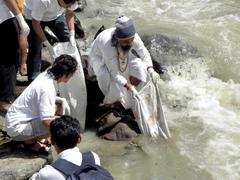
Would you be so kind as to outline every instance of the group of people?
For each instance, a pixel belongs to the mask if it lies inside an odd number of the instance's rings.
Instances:
[[[0,0],[0,37],[2,41],[0,50],[1,54],[0,67],[0,108],[6,112],[5,122],[7,134],[14,140],[22,142],[24,147],[34,152],[41,154],[47,154],[49,150],[49,144],[53,145],[61,158],[66,159],[80,166],[82,161],[81,154],[76,146],[82,139],[82,131],[78,121],[73,117],[58,113],[61,108],[57,104],[67,103],[65,99],[57,96],[55,85],[58,83],[66,83],[73,75],[77,68],[77,61],[71,56],[66,54],[56,57],[52,46],[47,39],[44,30],[47,25],[61,42],[69,42],[69,49],[76,48],[75,34],[74,29],[74,16],[73,11],[77,8],[77,4],[76,0],[24,0],[24,18],[20,9],[15,0]],[[139,36],[135,31],[133,20],[126,16],[119,16],[116,20],[115,27],[105,30],[98,35],[92,44],[89,53],[89,62],[88,70],[93,72],[98,82],[98,85],[105,97],[103,103],[106,105],[113,105],[119,103],[126,109],[132,109],[132,96],[137,96],[140,89],[146,84],[148,76],[156,75],[150,55]],[[23,37],[28,44],[27,58],[22,58],[22,71],[27,69],[27,73],[29,84],[27,88],[15,99],[16,74],[18,70],[18,65],[20,57],[20,37]],[[41,49],[42,45],[46,46],[51,57],[55,60],[51,67],[44,72],[40,73],[41,61]],[[47,166],[42,170],[33,176],[32,179],[52,179],[60,179],[64,177],[60,172],[61,178],[56,175],[56,170],[51,166]],[[94,152],[96,164],[101,164],[98,155]]]
[[[0,66],[0,74],[2,78],[0,80],[0,107],[1,111],[7,111],[15,98],[16,76],[17,71],[20,63],[20,73],[24,74],[27,70],[28,82],[30,83],[40,74],[41,64],[41,51],[42,45],[46,46],[51,57],[55,59],[55,54],[52,46],[47,39],[43,29],[47,26],[54,33],[60,42],[65,42],[70,41],[70,48],[76,48],[74,25],[74,16],[73,11],[78,8],[78,2],[75,0],[12,0],[0,0],[0,37],[2,42],[0,46],[1,57]]]

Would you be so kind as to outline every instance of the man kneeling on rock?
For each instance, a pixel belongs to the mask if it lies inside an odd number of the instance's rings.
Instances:
[[[11,106],[7,113],[5,118],[5,122],[6,130],[9,136],[15,141],[22,141],[25,149],[36,153],[43,154],[47,154],[49,149],[48,146],[49,144],[47,139],[49,136],[49,126],[51,121],[56,118],[55,114],[56,110],[55,102],[61,102],[64,110],[68,105],[65,99],[57,96],[55,87],[54,83],[66,83],[72,77],[75,72],[77,68],[77,61],[72,57],[68,55],[62,55],[57,58],[53,64],[47,71],[40,74],[21,94],[14,102]]]

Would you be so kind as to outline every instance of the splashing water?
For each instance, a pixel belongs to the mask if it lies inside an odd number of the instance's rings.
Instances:
[[[240,53],[239,49],[240,35],[240,15],[239,10],[240,4],[238,0],[227,1],[205,0],[200,1],[194,0],[134,0],[130,1],[124,0],[119,1],[113,0],[96,1],[89,0],[87,9],[79,16],[88,31],[93,26],[99,27],[103,24],[107,27],[114,26],[115,17],[123,13],[133,18],[136,28],[140,35],[146,34],[152,37],[151,45],[149,48],[155,59],[163,66],[166,71],[162,83],[162,96],[166,115],[172,135],[172,140],[166,142],[161,139],[154,141],[142,136],[131,142],[110,142],[98,139],[90,132],[85,133],[85,142],[80,146],[84,149],[92,149],[100,155],[102,162],[113,174],[116,179],[141,179],[145,180],[172,179],[209,180],[213,179],[224,180],[240,180],[240,95],[239,73],[240,65],[239,61]],[[153,36],[160,33],[160,38]]]

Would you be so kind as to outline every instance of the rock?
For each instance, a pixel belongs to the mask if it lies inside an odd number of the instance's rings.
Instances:
[[[108,140],[119,141],[130,140],[139,135],[140,133],[140,129],[139,131],[138,125],[134,119],[129,115],[121,115],[114,111],[110,112],[108,112],[105,114],[100,118],[96,121],[100,124],[100,127],[98,129],[98,135],[102,138]]]
[[[142,39],[146,47],[150,53],[153,60],[159,62],[161,66],[175,65],[176,64],[182,61],[187,58],[192,57],[200,57],[200,55],[197,49],[187,43],[176,37],[172,37],[161,34],[157,34],[149,35],[151,34],[146,34],[141,36]]]
[[[7,166],[1,166],[0,174],[1,180],[13,180],[11,179],[20,180],[27,179],[32,176],[31,175],[37,171],[47,163],[46,159],[40,157],[28,156],[29,155],[14,154],[10,155],[9,153],[10,156],[5,157],[1,157],[0,163],[3,165],[3,164],[7,164]]]
[[[47,156],[35,155],[27,153],[24,153],[20,147],[20,144],[12,141],[11,140],[8,136],[6,136],[4,129],[4,119],[3,115],[0,115],[0,162],[1,166],[0,173],[1,180],[21,180],[28,179],[31,175],[40,170],[43,166],[52,161],[52,157],[51,153],[47,158]]]

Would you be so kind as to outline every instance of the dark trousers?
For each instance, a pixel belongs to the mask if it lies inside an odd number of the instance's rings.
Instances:
[[[41,64],[41,51],[42,45],[40,40],[34,30],[32,26],[32,21],[30,20],[26,20],[30,28],[30,33],[28,37],[29,48],[27,60],[28,80],[29,82],[33,81],[36,77],[36,76],[40,74]],[[41,22],[42,29],[43,29],[47,26],[56,36],[58,38],[59,42],[65,42],[69,41],[69,33],[65,17],[62,15],[56,19],[52,21],[46,22]]]
[[[17,22],[15,18],[12,18],[7,20],[0,24],[0,41],[1,39],[0,48],[0,101],[4,101],[9,102],[13,101],[15,97],[16,77],[17,70],[17,66],[19,63],[20,58],[19,37],[19,30]]]

